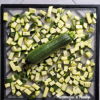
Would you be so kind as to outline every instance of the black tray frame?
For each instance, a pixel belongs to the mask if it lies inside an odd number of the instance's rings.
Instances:
[[[9,97],[9,99],[5,99],[4,96],[4,87],[5,89],[4,84],[4,69],[5,71],[4,65],[5,61],[4,63],[4,26],[3,28],[4,24],[3,17],[4,8],[27,8],[31,7],[36,8],[46,8],[51,5],[53,5],[56,9],[57,7],[70,8],[96,8],[97,13],[97,17],[96,30],[96,48],[95,46],[96,50],[96,54],[95,63],[96,61],[95,71],[96,75],[95,73],[95,100],[99,100],[99,60],[100,62],[99,57],[100,43],[99,44],[100,40],[100,5],[70,5],[54,4],[1,4],[1,31],[0,38],[1,36],[0,42],[1,40],[0,45],[0,54],[1,54],[0,58],[1,56],[0,61],[0,100],[28,100],[24,98],[25,99],[20,98],[16,99],[17,98],[13,99],[15,98],[10,99]],[[57,100],[57,98],[45,98],[45,100],[51,100],[49,99],[56,100]],[[43,98],[39,99],[34,99],[37,100],[43,100]],[[71,99],[74,100],[78,100],[76,99]],[[84,100],[86,99],[82,99],[80,100]]]

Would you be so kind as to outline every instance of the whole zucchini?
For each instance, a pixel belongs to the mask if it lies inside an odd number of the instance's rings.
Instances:
[[[31,51],[26,57],[26,60],[25,60],[27,64],[37,64],[38,63],[47,57],[51,54],[53,53],[65,45],[71,42],[72,40],[71,36],[67,33],[63,33],[63,34],[52,40],[47,43],[44,44]]]

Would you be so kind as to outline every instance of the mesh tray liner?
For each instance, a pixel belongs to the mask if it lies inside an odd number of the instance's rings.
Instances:
[[[9,78],[12,73],[13,73],[8,63],[9,63],[8,59],[7,59],[10,52],[10,48],[11,50],[10,46],[8,46],[6,45],[7,35],[9,32],[10,31],[8,27],[7,27],[9,22],[11,18],[11,15],[12,17],[15,13],[24,14],[25,11],[28,11],[28,8],[4,8],[4,12],[8,12],[9,18],[7,19],[9,19],[7,23],[4,24],[4,34],[5,38],[4,36],[5,41],[4,46],[4,58],[6,59],[4,59],[6,63],[5,64],[5,71],[4,75],[5,73],[4,79]],[[94,13],[96,12],[96,9],[94,8],[63,8],[65,9],[65,13],[64,11],[65,14],[67,10],[71,10],[71,11],[73,15],[77,15],[81,17],[85,17],[85,13],[87,12]],[[81,99],[88,100],[86,99],[94,100],[95,92],[95,69],[94,72],[93,78],[90,79],[91,83],[92,81],[91,87],[87,90],[89,90],[89,93],[84,95]],[[89,59],[95,62],[95,49],[96,35],[96,31],[93,33],[88,33],[91,35],[89,36],[92,40],[93,38],[92,45],[92,49],[89,49],[90,52],[91,50],[92,55],[93,56]],[[4,94],[5,97],[10,99],[11,98],[27,98],[26,96],[22,94],[22,96],[18,97],[16,95],[14,96],[12,95],[11,90],[12,89],[8,88],[3,91],[5,91]],[[78,96],[68,96],[66,93],[65,95],[59,98],[59,99],[63,99],[70,100],[70,99],[79,100]],[[38,13],[40,9],[43,10],[47,11],[47,8],[36,8],[37,9],[37,13]],[[86,60],[86,58],[82,57],[82,63],[85,64]],[[41,87],[42,92],[41,93],[37,98],[42,98],[43,90]],[[94,24],[90,25],[96,29],[96,25],[92,25]],[[49,92],[48,97],[52,97],[50,93]],[[30,82],[26,83],[29,84],[33,84]],[[45,19],[42,19],[43,24],[44,22],[43,20]],[[70,23],[70,21],[67,22]],[[53,96],[54,98],[56,97],[54,96]]]

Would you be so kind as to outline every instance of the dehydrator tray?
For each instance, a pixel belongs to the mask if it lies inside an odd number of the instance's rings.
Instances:
[[[0,99],[3,100],[28,100],[28,97],[23,94],[19,97],[15,96],[12,95],[11,90],[10,88],[5,89],[4,85],[5,83],[6,78],[10,76],[12,73],[12,71],[10,67],[9,68],[8,58],[7,58],[11,49],[6,43],[7,37],[7,33],[9,33],[9,28],[7,27],[9,22],[11,18],[15,13],[24,14],[24,12],[28,10],[29,7],[38,9],[37,10],[37,14],[41,8],[41,10],[43,10],[47,11],[47,8],[51,5],[41,4],[42,5],[34,4],[2,4],[1,7],[1,40],[1,58],[0,75]],[[68,100],[99,100],[99,48],[100,26],[100,5],[59,5],[54,5],[50,4],[55,8],[61,7],[65,9],[65,13],[67,9],[68,10],[72,10],[71,11],[73,15],[77,15],[81,17],[85,17],[85,13],[88,12],[93,13],[97,13],[97,21],[96,25],[92,25],[91,23],[91,26],[95,28],[95,32],[91,34],[91,32],[89,38],[93,39],[92,44],[92,49],[90,50],[93,55],[90,59],[96,63],[94,73],[93,78],[90,79],[91,83],[92,81],[91,87],[87,90],[89,90],[88,94],[85,94],[83,97],[79,98],[77,97],[79,96],[71,96],[64,94],[66,95],[59,97],[61,98],[56,98],[56,97],[49,94],[48,95],[46,98],[42,98],[43,90],[41,87],[42,93],[34,100],[44,100],[42,99],[49,100]],[[3,19],[3,14],[4,12],[8,12],[8,22],[4,22]],[[85,60],[83,56],[82,61],[83,65],[84,64],[86,60]]]

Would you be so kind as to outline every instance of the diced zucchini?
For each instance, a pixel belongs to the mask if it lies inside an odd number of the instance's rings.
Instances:
[[[13,40],[10,36],[6,42],[9,46]]]
[[[60,78],[61,76],[58,72],[57,74],[57,78]]]
[[[26,88],[21,86],[20,89],[20,91],[22,91]]]
[[[29,85],[24,85],[24,87],[28,88],[32,87]]]
[[[36,14],[34,13],[36,13],[36,9],[32,8],[29,8],[29,12]]]
[[[63,83],[64,82],[64,78],[62,76],[59,80],[60,83]]]
[[[14,52],[10,52],[8,59],[12,60],[14,55]]]
[[[17,24],[18,23],[14,22],[12,23],[11,24],[11,28],[14,28],[15,29]]]
[[[32,39],[24,38],[24,42],[27,47],[30,47],[32,45],[33,41]]]
[[[33,39],[37,42],[39,42],[41,40],[35,35],[34,34]]]
[[[79,57],[74,60],[76,61],[81,61],[81,57]]]
[[[42,39],[41,40],[42,43],[47,43],[49,41],[48,38],[44,38]]]
[[[61,17],[61,18],[64,22],[65,24],[68,20],[68,16],[65,14],[64,13]]]
[[[11,49],[12,51],[16,52],[20,52],[21,50],[21,48],[16,46],[12,46]]]
[[[84,88],[84,93],[88,93],[88,89],[86,88]]]
[[[18,89],[19,91],[20,87],[18,84],[17,84],[15,85],[16,89]]]
[[[84,87],[90,87],[91,86],[91,82],[84,82]]]
[[[65,27],[63,27],[61,32],[59,33],[64,33],[68,31],[69,30]]]
[[[47,17],[51,17],[51,14],[53,6],[49,6],[47,14]]]
[[[48,73],[45,71],[41,71],[41,72],[42,75],[46,75]]]
[[[84,87],[84,81],[79,80],[81,81],[79,81],[81,86],[82,84]]]
[[[33,92],[36,90],[32,87],[28,88]]]
[[[65,80],[65,83],[68,83],[70,79],[69,75]]]
[[[18,85],[22,85],[24,83],[20,82],[22,81],[18,79],[16,82]]]
[[[80,19],[79,16],[74,16],[75,20],[79,20]]]
[[[76,86],[77,85],[80,83],[76,80],[73,80],[73,82]]]
[[[89,32],[94,33],[95,29],[93,27],[89,27]]]
[[[58,82],[56,82],[56,84],[60,89],[62,85],[62,84]]]
[[[82,69],[82,71],[86,71],[86,67],[82,67],[81,71]]]
[[[78,69],[81,70],[82,68],[82,63],[79,63],[78,65]]]
[[[46,11],[40,10],[39,9],[40,15],[41,13],[44,17],[46,15]]]
[[[83,28],[82,25],[76,25],[76,29],[79,30]]]
[[[93,72],[90,72],[88,76],[88,78],[94,77],[93,76]]]
[[[20,23],[20,21],[21,21],[19,17],[16,19],[17,24],[18,23]]]
[[[73,94],[73,90],[72,92],[71,90],[67,88],[66,91],[68,94],[72,95]]]
[[[19,91],[17,91],[16,94],[17,96],[21,96],[21,92]]]
[[[31,75],[31,80],[33,80],[34,79],[34,75]]]
[[[55,81],[52,81],[49,83],[51,87],[53,85],[55,84]]]
[[[92,70],[91,66],[88,66],[87,68],[88,72],[92,72]]]
[[[35,96],[36,96],[40,95],[41,91],[39,90],[37,91],[35,91]]]
[[[60,14],[58,12],[56,15],[55,23],[59,23],[58,22],[60,19]]]
[[[59,20],[58,25],[59,28],[62,28],[64,26],[64,22],[61,20]]]
[[[10,83],[6,83],[5,85],[5,89],[6,88],[10,87]]]
[[[53,76],[55,75],[54,71],[52,69],[49,73]]]
[[[91,24],[92,22],[92,20],[89,12],[88,12],[84,15],[86,15],[86,17],[88,24]]]
[[[81,92],[80,88],[76,86],[77,87],[73,87],[73,93],[76,95],[81,93]]]
[[[20,37],[18,40],[18,45],[21,47],[22,46],[23,38],[24,37]]]
[[[24,29],[25,33],[26,32],[29,30],[30,24],[28,23],[26,23]]]
[[[14,61],[10,61],[9,63],[13,71],[16,71],[16,67],[14,63],[12,62]]]
[[[21,66],[16,66],[16,70],[19,72],[21,72],[23,70],[19,67]]]
[[[56,14],[57,13],[57,9],[53,8],[52,7],[52,12]]]
[[[40,87],[36,84],[35,83],[31,86],[37,90],[39,90]]]
[[[19,38],[19,33],[17,31],[15,34],[14,41],[17,41]]]
[[[97,19],[97,14],[96,13],[92,13],[91,16],[93,18]]]
[[[71,28],[71,24],[66,23],[65,26],[66,28],[70,29]]]
[[[62,13],[62,7],[58,8],[57,9],[57,13]]]
[[[90,61],[90,66],[95,66],[95,63],[92,61]]]
[[[3,16],[3,20],[6,21],[8,21],[8,13],[6,12],[4,12]]]
[[[85,22],[84,21],[83,26],[86,30],[87,28],[87,23]]]
[[[49,89],[48,87],[45,87],[44,94],[43,92],[43,97],[46,97],[48,93]]]
[[[50,31],[51,34],[56,33],[56,29],[55,28],[51,28]]]
[[[16,17],[11,17],[11,21],[14,22],[16,21]]]
[[[30,36],[30,32],[23,32],[23,36]]]
[[[24,89],[24,92],[28,95],[30,95],[32,92],[28,89]]]
[[[84,76],[80,76],[80,78],[83,82],[84,81],[86,80]]]
[[[89,52],[91,51],[86,50],[88,51],[85,51],[85,55],[89,58],[93,55]]]
[[[16,31],[19,31],[21,28],[21,24],[17,24],[15,28]]]
[[[61,91],[56,94],[57,97],[61,97],[64,93]]]
[[[68,17],[72,17],[72,14],[70,10],[66,10],[68,11],[66,12],[68,16]]]

